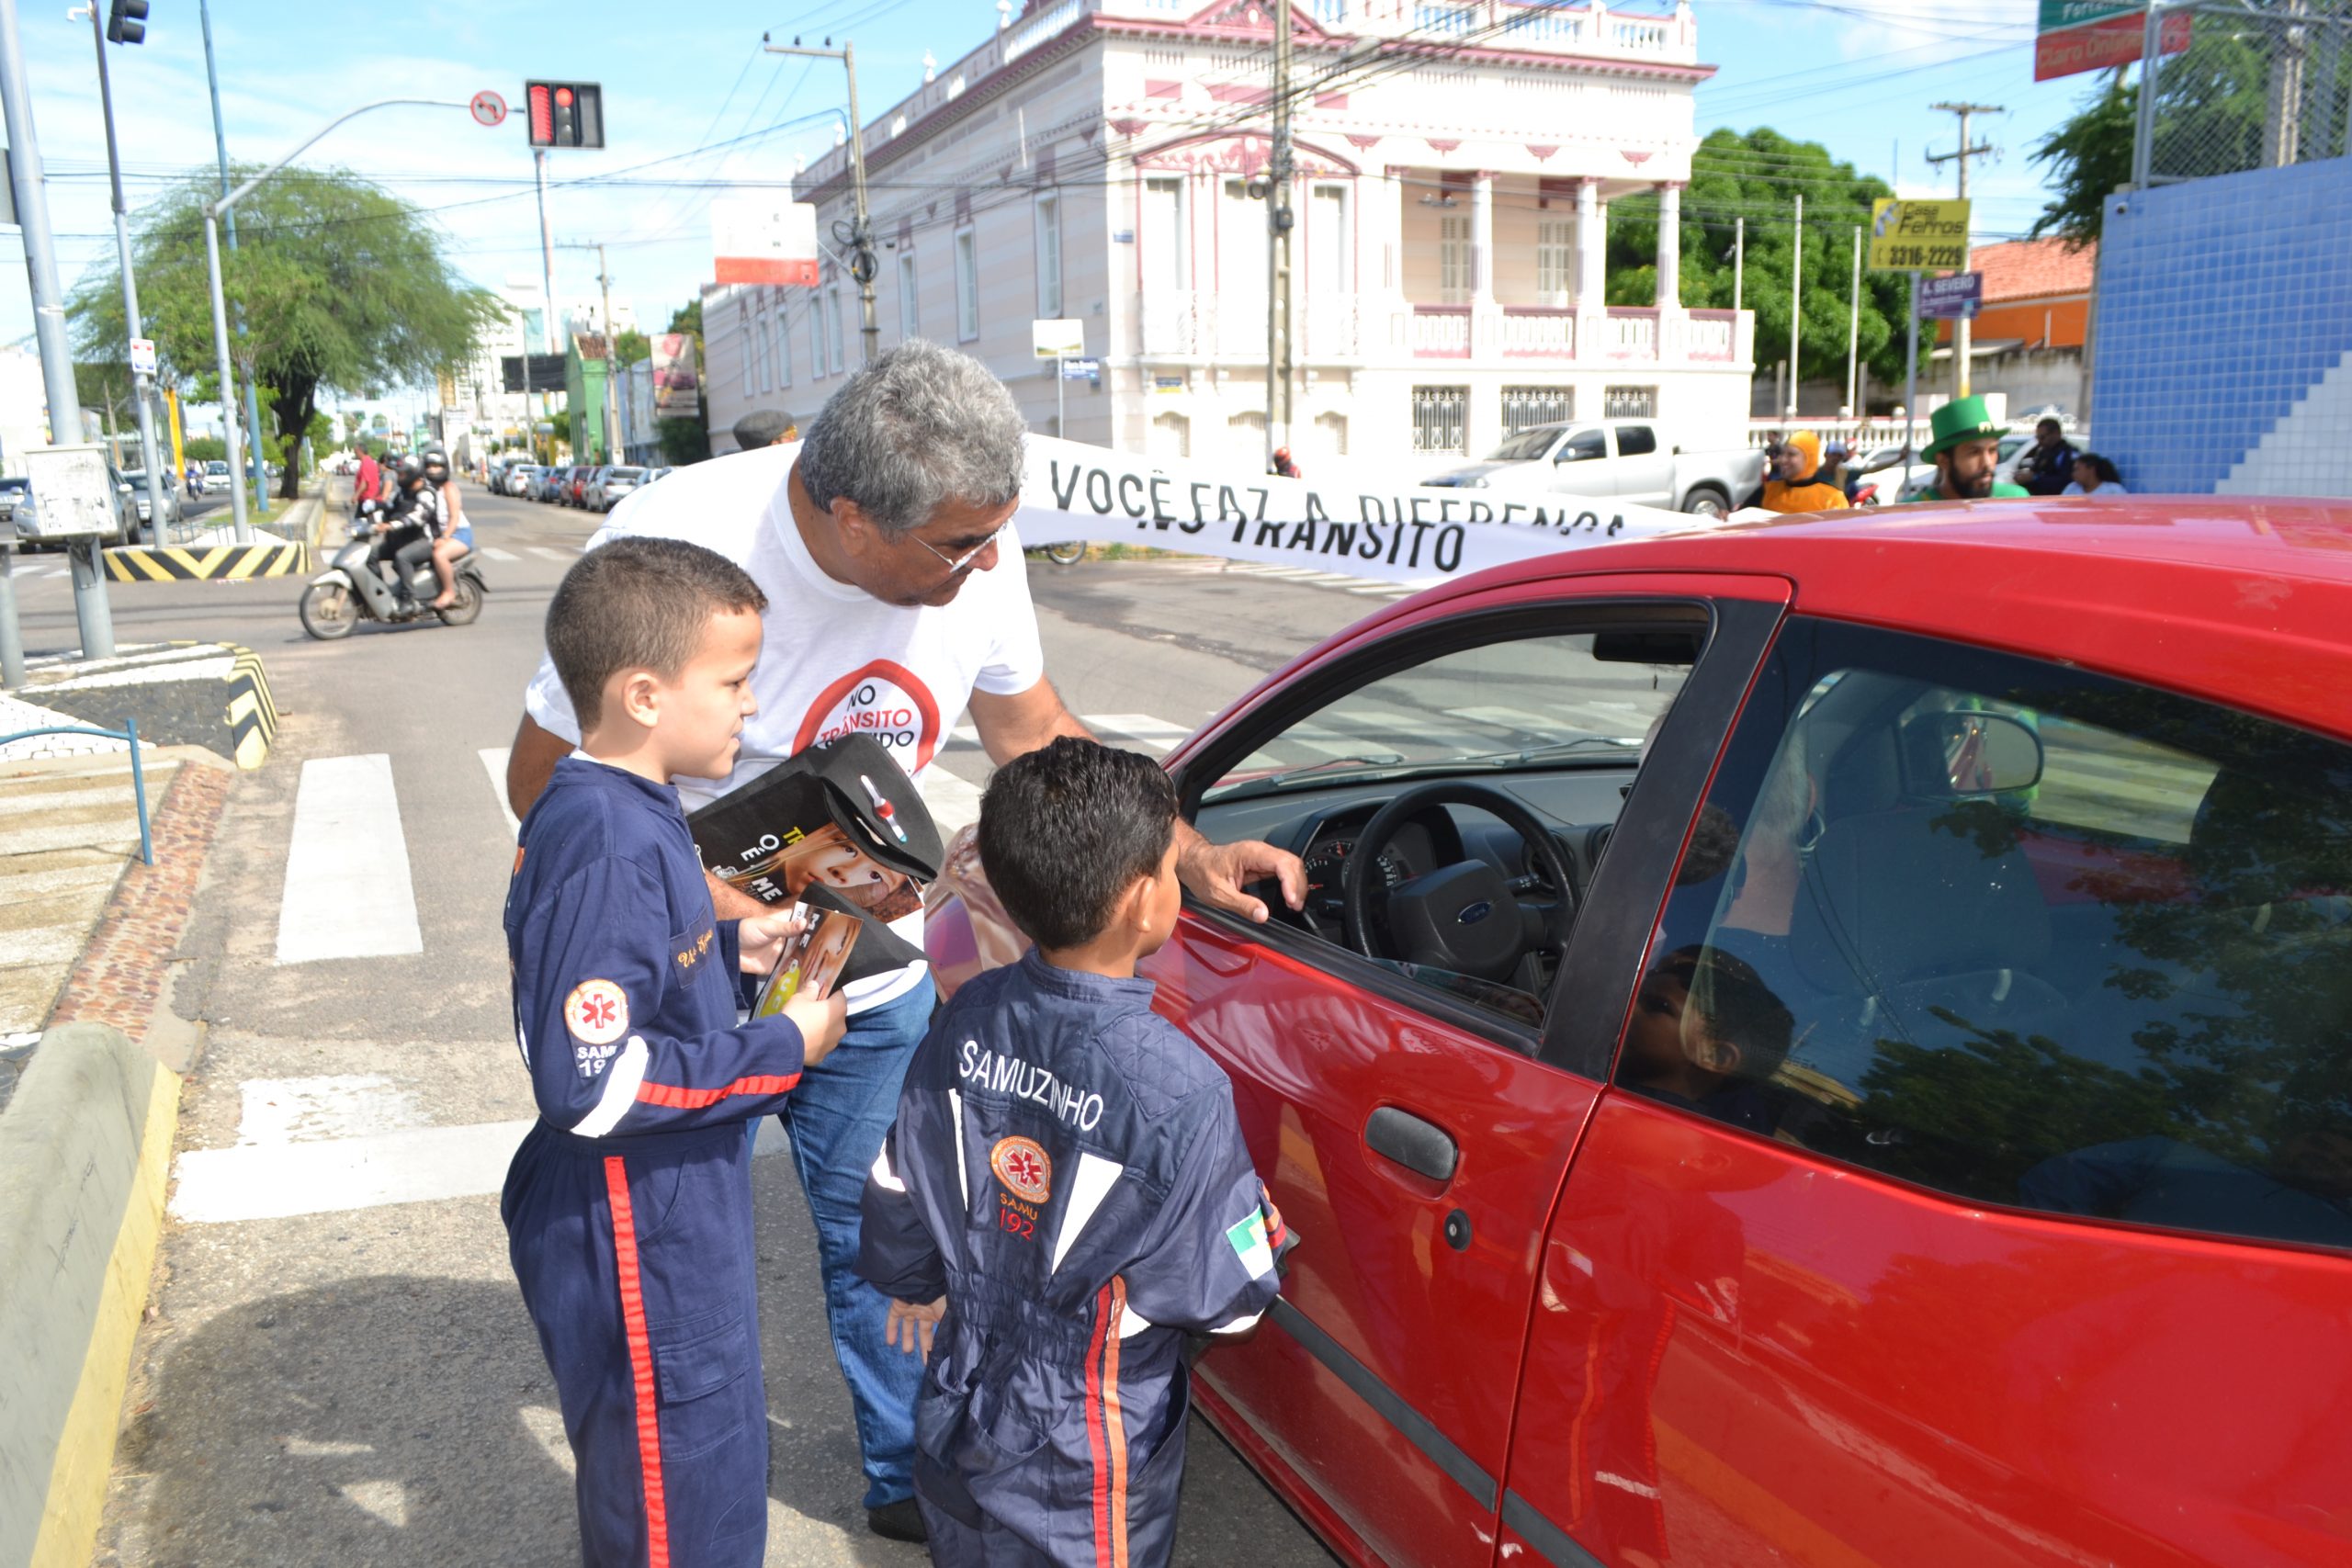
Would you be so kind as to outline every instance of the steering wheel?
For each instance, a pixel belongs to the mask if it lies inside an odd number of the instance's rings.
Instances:
[[[1368,957],[1398,959],[1498,982],[1507,981],[1527,953],[1564,950],[1574,906],[1568,864],[1558,842],[1528,807],[1494,788],[1468,782],[1438,782],[1408,789],[1390,800],[1362,830],[1342,871],[1344,931],[1351,945]],[[1388,890],[1387,926],[1400,953],[1376,952],[1372,931],[1372,868],[1404,823],[1427,807],[1443,805],[1475,807],[1498,818],[1516,831],[1555,897],[1550,902],[1524,901],[1518,896],[1540,886],[1537,877],[1508,878],[1490,863],[1474,857],[1410,879]]]

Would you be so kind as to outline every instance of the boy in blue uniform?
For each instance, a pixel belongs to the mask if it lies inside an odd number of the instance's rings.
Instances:
[[[934,1563],[960,1568],[1038,1563],[1153,1568],[1169,1559],[1189,1407],[1186,1334],[1246,1331],[1276,1295],[1283,1228],[1249,1159],[1225,1073],[1150,1007],[1154,987],[1135,967],[1167,941],[1181,906],[1173,834],[1178,805],[1167,774],[1148,758],[1067,737],[1005,764],[987,788],[978,835],[991,886],[1036,947],[1017,964],[970,981],[939,1017],[911,1061],[894,1128],[864,1190],[861,1272],[891,1298],[891,1338],[930,1357],[917,1401],[915,1480]]]
[[[781,1015],[737,1025],[748,975],[765,974],[801,919],[794,913],[718,922],[671,779],[724,777],[732,766],[760,642],[763,595],[733,562],[683,541],[628,537],[591,553],[570,570],[548,606],[546,643],[584,727],[581,750],[560,762],[525,821],[505,911],[518,1038],[540,1113],[512,1163],[501,1203],[514,1266],[555,1382],[573,1453],[584,1562],[614,1568],[760,1564],[765,1551],[768,1431],[758,1344],[747,1121],[776,1111],[806,1066],[822,1059],[845,1027],[842,998],[793,998]]]

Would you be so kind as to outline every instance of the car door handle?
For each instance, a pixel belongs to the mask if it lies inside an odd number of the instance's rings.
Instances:
[[[1448,1182],[1456,1169],[1459,1150],[1454,1139],[1442,1129],[1419,1116],[1392,1105],[1374,1109],[1367,1122],[1364,1134],[1367,1145],[1385,1157],[1434,1181]]]

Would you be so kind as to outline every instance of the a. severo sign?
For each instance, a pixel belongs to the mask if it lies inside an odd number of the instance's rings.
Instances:
[[[1983,279],[1982,273],[1970,272],[1921,280],[1919,299],[1921,315],[1928,319],[1974,319],[1981,310]]]

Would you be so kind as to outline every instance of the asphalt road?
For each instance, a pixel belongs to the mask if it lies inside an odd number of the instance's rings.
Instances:
[[[209,1043],[185,1099],[174,1203],[152,1320],[142,1335],[97,1562],[174,1565],[577,1562],[567,1455],[547,1373],[508,1270],[494,1186],[532,1106],[511,1035],[500,916],[513,833],[492,784],[515,725],[548,593],[596,520],[473,491],[468,499],[492,591],[476,626],[366,626],[338,645],[309,641],[295,618],[299,581],[109,585],[119,643],[203,637],[245,644],[264,657],[284,723],[269,764],[236,785],[182,952],[172,1005],[209,1025]],[[1172,563],[1090,563],[1067,570],[1030,563],[1051,671],[1075,711],[1117,716],[1161,750],[1283,662],[1379,604],[1340,588]],[[823,1327],[808,1219],[786,1161],[755,1161],[773,1461],[771,1564],[914,1564],[923,1556],[865,1533],[848,1404]],[[315,869],[288,852],[307,767],[381,780],[406,862],[388,861],[385,833],[322,840],[374,858],[388,952],[282,964],[295,886]],[[1179,1562],[1321,1564],[1329,1556],[1204,1426],[1194,1431]],[[67,581],[49,555],[20,563],[17,584],[30,649],[68,652],[76,639]],[[945,753],[942,765],[977,784],[986,763],[968,745]],[[401,939],[401,891],[413,909],[413,944]]]

